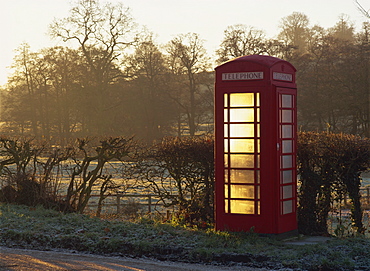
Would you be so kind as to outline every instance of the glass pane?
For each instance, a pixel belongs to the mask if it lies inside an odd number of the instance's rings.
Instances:
[[[283,186],[283,199],[292,198],[293,194],[293,186],[291,185],[287,185],[289,186]]]
[[[282,158],[282,168],[291,168],[292,166],[292,156],[290,155],[283,155]]]
[[[228,107],[228,94],[224,94],[224,107]]]
[[[254,109],[252,108],[237,108],[233,109],[230,109],[230,122],[254,122]]]
[[[260,187],[259,186],[255,186],[255,187],[257,193],[256,194],[257,198],[255,199],[260,199]]]
[[[224,152],[228,152],[228,141],[226,138],[224,141]]]
[[[260,124],[258,124],[256,125],[257,133],[257,137],[260,137]]]
[[[286,123],[291,123],[293,122],[292,113],[294,111],[290,110],[281,110],[281,122]]]
[[[254,186],[252,185],[230,185],[231,198],[239,198],[250,199],[254,199]]]
[[[282,105],[281,107],[289,108],[293,108],[293,104],[292,95],[283,94],[282,97]]]
[[[224,163],[225,167],[228,167],[228,156],[226,153],[224,156]]]
[[[256,93],[256,106],[260,106],[260,93]]]
[[[256,114],[257,122],[260,122],[260,108],[256,108]]]
[[[229,175],[228,170],[224,170],[224,182],[227,183],[229,182]]]
[[[229,213],[229,201],[227,200],[225,200],[225,213]]]
[[[228,137],[228,125],[226,124],[224,124],[224,137]]]
[[[291,170],[284,170],[286,171],[282,171],[282,172],[281,175],[282,173],[281,179],[282,177],[282,183],[284,184],[288,183],[292,183],[293,181],[293,171]]]
[[[247,214],[254,214],[254,208],[255,210],[254,201],[240,200],[239,200],[230,200],[230,213]]]
[[[228,109],[224,109],[224,122],[228,122]]]
[[[254,106],[254,93],[232,93],[234,94],[230,94],[230,107],[237,107],[250,106]]]
[[[283,214],[285,214],[292,213],[293,211],[293,201],[291,200],[287,201],[284,201],[283,204]]]
[[[254,139],[230,139],[230,152],[247,153],[253,153],[254,151]]]
[[[253,168],[254,166],[254,155],[242,154],[230,154],[230,167],[233,168]]]
[[[293,141],[291,140],[283,140],[282,143],[282,153],[292,153],[293,151]]]
[[[282,138],[292,138],[293,136],[293,129],[292,125],[282,125]]]
[[[254,183],[254,170],[230,170],[230,182],[233,183]]]
[[[257,153],[260,153],[260,140],[258,139],[256,140],[257,146]]]
[[[230,137],[254,137],[254,124],[230,124],[229,128],[230,130]]]
[[[257,210],[256,214],[260,214],[260,202],[258,202],[260,201],[256,202],[257,206]]]
[[[224,185],[224,198],[229,198],[228,193],[228,185]]]

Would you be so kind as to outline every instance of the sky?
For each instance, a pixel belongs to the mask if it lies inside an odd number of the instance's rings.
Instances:
[[[133,18],[138,25],[144,26],[157,35],[157,43],[165,44],[177,35],[191,32],[199,34],[200,38],[205,40],[204,44],[210,56],[212,56],[221,43],[224,30],[229,26],[237,24],[243,24],[265,31],[267,38],[274,38],[278,33],[281,19],[295,12],[302,12],[308,16],[311,26],[317,24],[325,28],[334,26],[342,14],[348,15],[356,30],[360,29],[363,22],[368,20],[358,10],[355,0],[110,0],[111,3],[122,2],[124,6],[129,7]],[[47,35],[49,25],[55,19],[68,17],[70,8],[76,0],[0,0],[0,85],[5,84],[11,72],[10,68],[15,54],[14,50],[26,41],[31,47],[31,51],[36,51],[43,48],[59,45],[66,45],[61,41],[52,39]],[[358,0],[365,9],[370,9],[370,0]]]

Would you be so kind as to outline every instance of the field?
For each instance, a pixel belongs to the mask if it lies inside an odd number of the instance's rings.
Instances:
[[[134,178],[129,173],[128,163],[114,162],[110,162],[105,169],[104,174],[110,174],[114,177],[112,179],[117,186],[115,189],[107,192],[107,197],[103,202],[103,206],[102,213],[104,217],[114,215],[124,216],[130,218],[150,215],[152,217],[160,214],[163,219],[170,220],[172,216],[176,211],[176,206],[168,208],[163,208],[163,203],[159,201],[158,195],[153,194],[149,189],[144,187],[142,182]],[[337,209],[331,213],[328,222],[328,229],[330,234],[340,236],[345,236],[352,235],[350,216],[348,205],[341,209]],[[70,178],[70,164],[64,163],[59,169],[54,171],[53,180],[51,183],[58,192],[59,197],[63,197],[66,193],[67,188]],[[366,235],[370,237],[370,215],[369,206],[370,174],[366,172],[363,176],[362,188],[363,198],[363,206],[366,207],[364,214],[364,218],[363,222],[366,229]],[[98,183],[94,188],[93,194],[85,211],[85,214],[94,215],[96,212],[98,201],[98,192],[99,188]],[[169,180],[164,184],[168,190],[170,186]],[[91,169],[95,166],[94,161],[91,165]]]
[[[205,229],[185,228],[174,221],[168,222],[142,217],[131,221],[123,220],[118,217],[110,219],[101,219],[85,215],[71,214],[64,214],[50,210],[20,206],[0,204],[0,245],[3,246],[44,250],[66,250],[81,253],[89,253],[107,255],[140,257],[144,256],[162,260],[219,265],[261,267],[278,270],[370,270],[370,240],[362,237],[344,238],[332,238],[326,243],[299,246],[288,244],[270,237],[261,237],[252,232],[242,233],[217,232],[211,229]]]

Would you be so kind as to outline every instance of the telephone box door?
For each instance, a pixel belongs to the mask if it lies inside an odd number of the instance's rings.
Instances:
[[[294,230],[296,217],[297,195],[297,189],[296,178],[297,174],[296,169],[296,144],[297,140],[296,113],[296,89],[281,88],[277,88],[278,120],[278,161],[279,166],[278,170],[280,197],[280,208],[279,212],[280,212],[278,224],[279,224],[279,232],[284,232]]]

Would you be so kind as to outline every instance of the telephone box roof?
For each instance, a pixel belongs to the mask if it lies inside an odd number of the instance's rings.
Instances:
[[[248,56],[243,56],[235,58],[224,63],[215,68],[217,69],[222,66],[237,62],[252,62],[268,67],[266,68],[270,68],[276,64],[280,62],[282,62],[288,64],[296,71],[295,67],[290,63],[286,61],[279,58],[274,57],[265,55],[246,55]]]

